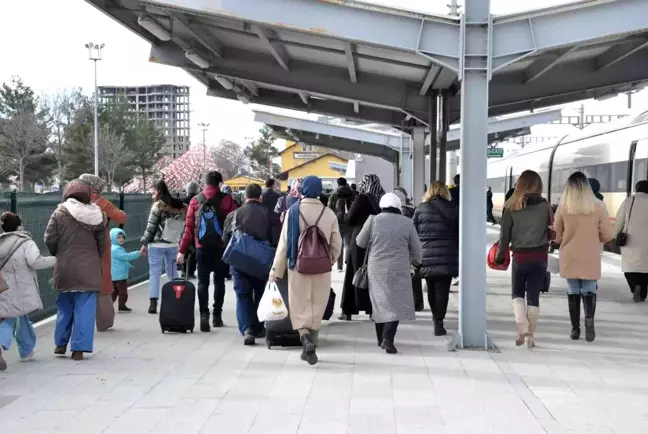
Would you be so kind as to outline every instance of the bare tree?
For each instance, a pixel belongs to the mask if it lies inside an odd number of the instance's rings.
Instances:
[[[234,142],[226,140],[221,140],[219,144],[212,152],[213,159],[225,179],[229,179],[240,173],[247,173],[250,169],[250,162],[240,145]]]
[[[118,174],[124,171],[127,167],[129,162],[133,159],[134,155],[128,148],[123,134],[118,134],[115,129],[108,125],[102,125],[99,130],[99,168],[101,173],[105,176],[109,190],[112,189]],[[87,142],[86,151],[89,156],[94,156],[94,144],[92,135]]]
[[[24,191],[25,171],[30,164],[40,159],[46,148],[47,142],[47,133],[46,129],[39,121],[36,114],[30,111],[18,111],[11,118],[0,120],[0,171],[4,174],[14,174],[18,176],[18,181],[19,191]]]
[[[47,118],[47,122],[51,129],[52,133],[51,142],[50,146],[54,153],[57,163],[57,173],[60,181],[63,181],[65,174],[65,164],[64,147],[69,127],[74,124],[77,111],[84,105],[88,103],[80,88],[75,90],[63,89],[52,95],[47,95],[41,98]]]

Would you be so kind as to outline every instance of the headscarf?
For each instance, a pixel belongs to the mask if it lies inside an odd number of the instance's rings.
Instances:
[[[86,173],[81,175],[78,179],[82,182],[88,185],[94,193],[99,193],[103,190],[104,186],[104,180],[96,175]]]
[[[63,197],[65,201],[66,200],[72,198],[84,204],[90,204],[91,200],[91,193],[92,193],[90,185],[80,180],[74,180],[67,185],[64,191]]]
[[[600,190],[601,188],[600,183],[597,179],[593,178],[589,178],[588,180],[592,190],[597,199],[603,201],[604,199],[603,195],[601,195]]]
[[[397,194],[393,193],[387,193],[382,196],[379,203],[379,208],[384,209],[392,208],[400,211],[402,205],[400,200]]]
[[[298,243],[300,235],[299,221],[300,217],[300,207],[301,199],[292,205],[288,211],[287,246],[288,269],[293,270],[296,264],[298,248]],[[315,176],[306,176],[301,183],[301,193],[304,198],[317,199],[322,192],[322,183],[321,179]]]
[[[385,193],[385,192],[381,185],[380,180],[377,175],[373,174],[368,174],[363,177],[361,182],[358,188],[358,192],[362,194],[368,194],[373,195],[376,199],[380,199]]]
[[[303,182],[302,178],[297,178],[293,183],[291,187],[290,194],[292,196],[296,198],[299,198],[301,193],[301,189],[302,183]]]
[[[401,190],[397,189],[396,188],[393,192],[399,199],[401,202],[401,204],[405,204],[407,201],[407,197]]]

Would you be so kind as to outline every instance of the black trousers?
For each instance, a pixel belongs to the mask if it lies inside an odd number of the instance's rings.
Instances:
[[[512,261],[512,298],[526,298],[527,304],[531,306],[539,307],[540,292],[544,285],[544,280],[547,269],[547,261],[533,262],[527,262],[520,264],[514,259]]]
[[[648,293],[648,273],[640,273],[628,272],[624,274],[627,282],[632,293],[635,287],[639,286],[641,289],[640,293],[642,301],[647,299]]]
[[[431,309],[434,321],[443,321],[446,315],[449,298],[450,287],[452,282],[452,276],[447,275],[445,276],[438,276],[425,278],[428,289],[427,295],[429,304]]]
[[[196,251],[196,257],[198,276],[198,295],[200,314],[210,313],[209,304],[209,287],[212,273],[213,273],[214,295],[213,313],[216,318],[221,316],[225,293],[225,279],[228,272],[227,266],[222,260],[222,249],[197,248]]]
[[[196,253],[195,249],[190,249],[187,254],[183,267],[183,269],[185,276],[194,276],[196,273],[197,264],[196,257]]]
[[[384,339],[389,341],[394,342],[395,337],[399,323],[399,321],[391,321],[393,322],[379,323],[375,323],[376,334],[379,345]]]

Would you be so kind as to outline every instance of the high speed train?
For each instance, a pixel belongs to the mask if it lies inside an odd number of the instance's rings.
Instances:
[[[588,178],[595,178],[600,182],[602,195],[611,219],[615,216],[624,199],[633,193],[637,182],[648,178],[648,110],[636,116],[624,118],[617,122],[585,130],[572,135],[568,135],[555,142],[546,142],[528,147],[497,160],[491,160],[488,164],[488,184],[492,189],[493,194],[494,216],[500,220],[506,192],[515,185],[517,179],[523,171],[529,169],[538,172],[543,181],[543,195],[552,204],[558,204],[568,177],[575,171],[582,171]]]

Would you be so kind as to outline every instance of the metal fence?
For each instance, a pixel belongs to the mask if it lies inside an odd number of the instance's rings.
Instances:
[[[30,233],[43,254],[49,255],[44,240],[44,233],[50,217],[55,209],[62,200],[61,193],[50,193],[44,194],[11,192],[0,195],[0,212],[11,211],[20,215],[25,230]],[[128,219],[123,229],[127,237],[124,247],[127,251],[140,250],[140,238],[144,230],[152,202],[150,195],[140,194],[124,194],[110,193],[102,196],[108,199],[115,205],[127,213]],[[32,314],[32,320],[37,321],[52,315],[56,312],[56,300],[57,292],[51,287],[52,269],[38,271],[38,279],[44,310]],[[133,262],[129,277],[129,284],[137,283],[149,278],[148,263],[147,258],[140,258]],[[110,226],[115,227],[115,223]]]

